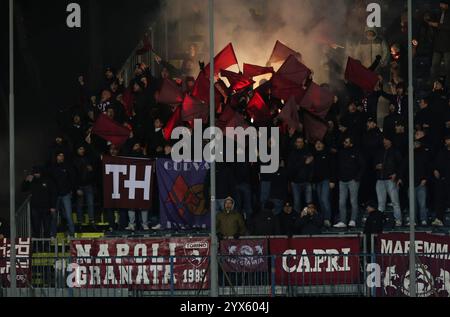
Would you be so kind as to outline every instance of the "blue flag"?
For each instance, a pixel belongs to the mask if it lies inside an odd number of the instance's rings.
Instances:
[[[208,163],[204,162],[200,163],[192,162],[175,162],[169,159],[158,159],[156,169],[159,189],[160,209],[160,221],[162,228],[167,229],[178,228],[176,229],[210,228],[210,209],[207,188],[205,183],[210,167]]]

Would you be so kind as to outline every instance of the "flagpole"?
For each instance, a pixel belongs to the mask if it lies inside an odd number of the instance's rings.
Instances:
[[[210,177],[211,215],[211,238],[210,261],[210,269],[211,291],[210,296],[215,298],[219,296],[218,281],[218,242],[216,228],[216,174],[215,161],[213,161],[210,166]],[[215,80],[214,71],[215,73],[214,52],[214,40],[215,42],[214,33],[214,0],[209,0],[209,24],[210,46],[210,124],[211,128],[215,126],[215,90],[214,88]]]
[[[9,170],[10,200],[10,288],[11,292],[9,296],[16,297],[17,286],[16,281],[16,250],[15,248],[16,242],[15,201],[15,142],[14,135],[15,127],[14,123],[15,118],[14,109],[14,53],[14,13],[13,0],[9,0],[9,29],[10,49],[9,53],[10,57],[9,63],[10,79],[9,118]]]
[[[408,56],[409,54],[408,63],[409,84],[408,95],[408,122],[409,154],[409,209],[410,213],[409,217],[410,223],[410,244],[409,259],[410,267],[409,265],[410,279],[410,297],[416,297],[416,263],[415,240],[415,220],[416,216],[415,209],[415,192],[414,169],[414,98],[413,75],[413,55],[412,40],[413,42],[412,29],[413,24],[412,15],[412,0],[408,0]]]

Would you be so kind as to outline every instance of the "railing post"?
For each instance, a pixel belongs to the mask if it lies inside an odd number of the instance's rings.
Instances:
[[[28,200],[27,205],[26,211],[27,231],[27,237],[31,238],[32,234],[31,221],[31,200]]]
[[[274,297],[276,296],[276,280],[275,282],[276,276],[275,272],[276,268],[275,266],[276,264],[275,257],[276,257],[275,255],[271,255],[271,296]]]
[[[174,260],[173,256],[170,256],[170,287],[171,295],[173,298],[175,289],[174,284]]]

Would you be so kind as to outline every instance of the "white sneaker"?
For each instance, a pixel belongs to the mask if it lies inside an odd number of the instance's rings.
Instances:
[[[142,228],[144,231],[148,231],[149,229],[148,225],[144,224],[143,223]]]
[[[395,223],[395,227],[401,227],[402,225],[402,221],[400,220],[396,220]]]
[[[134,224],[130,224],[124,229],[130,231],[135,231],[135,225]]]
[[[440,227],[444,227],[442,226],[444,225],[442,221],[438,219],[435,219],[432,224],[432,226]]]
[[[152,227],[151,229],[154,230],[160,230],[161,228],[161,224],[157,224],[157,225]]]
[[[424,226],[428,226],[427,220],[426,222],[425,220],[421,222],[421,225]]]
[[[327,228],[331,227],[331,222],[329,220],[325,220],[324,222],[324,226]]]
[[[352,228],[355,228],[356,226],[356,222],[352,220],[353,221],[350,221],[348,226]]]
[[[340,222],[336,224],[332,227],[337,228],[346,228],[347,226],[345,223],[341,222]]]

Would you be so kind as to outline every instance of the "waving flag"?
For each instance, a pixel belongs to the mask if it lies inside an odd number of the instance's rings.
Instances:
[[[270,73],[273,73],[274,71],[273,67],[265,67],[249,64],[244,63],[243,70],[243,75],[248,78],[252,78],[258,76]]]
[[[283,64],[277,72],[278,74],[302,87],[311,74],[311,70],[306,67],[305,65],[298,61],[298,60],[294,55],[290,55]]]
[[[205,122],[208,118],[208,113],[209,109],[207,104],[200,100],[190,95],[186,95],[183,102],[181,112],[181,120],[186,122],[191,121],[197,119],[201,119]]]
[[[231,66],[238,64],[238,61],[236,57],[232,43],[230,43],[215,57],[214,62],[214,72],[215,74],[219,74],[221,70],[225,70]],[[205,73],[208,77],[210,73],[210,65],[208,64],[205,68]]]
[[[328,89],[321,87],[315,83],[311,83],[305,95],[299,104],[300,104],[300,107],[317,116],[324,119],[328,113],[333,103],[334,96]]]
[[[247,108],[247,112],[252,119],[253,119],[256,124],[266,123],[271,119],[271,115],[269,107],[267,105],[261,96],[257,91],[249,102]]]
[[[298,106],[295,100],[295,97],[291,97],[287,103],[286,103],[278,117],[280,119],[286,124],[288,125],[288,127],[296,130],[299,128],[300,124],[299,116],[298,111],[299,111]]]
[[[171,138],[172,131],[178,126],[180,125],[182,121],[181,118],[181,108],[179,105],[172,115],[168,122],[163,130],[164,137],[166,140],[170,140]]]
[[[105,140],[108,141],[117,146],[120,146],[126,142],[130,135],[130,130],[111,119],[105,114],[100,114],[93,126],[92,132],[100,137]]]
[[[183,102],[183,95],[184,95],[181,88],[173,81],[169,79],[164,79],[157,100],[158,103],[166,104],[170,105],[175,104],[179,104]]]
[[[375,87],[379,80],[378,75],[368,69],[362,65],[360,61],[359,61],[350,57],[349,56],[345,73],[345,79],[348,81],[364,90],[366,92],[373,92]]]
[[[277,41],[271,56],[268,63],[272,64],[280,62],[284,62],[290,55],[299,56],[301,59],[301,54],[288,47],[284,44],[279,41]]]
[[[324,120],[313,115],[307,112],[303,112],[304,118],[304,127],[305,135],[307,139],[310,143],[313,143],[319,140],[322,141],[324,138],[326,134],[328,129],[328,125]]]
[[[241,74],[229,71],[223,70],[221,70],[220,74],[222,75],[220,76],[227,78],[230,84],[230,88],[235,91],[239,91],[253,85],[256,82],[251,79]]]

